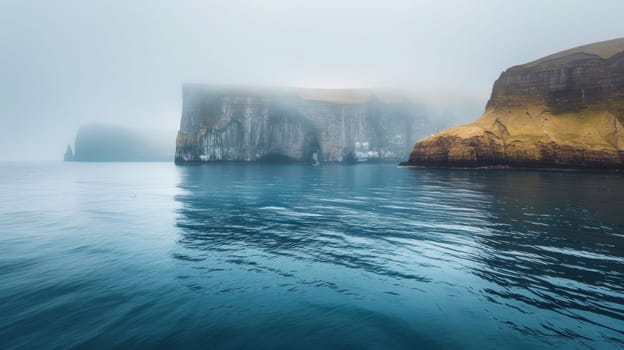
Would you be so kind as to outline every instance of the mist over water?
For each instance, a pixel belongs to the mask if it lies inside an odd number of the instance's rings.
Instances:
[[[196,348],[319,348],[323,347],[469,349],[498,348],[616,348],[624,346],[624,222],[621,216],[623,186],[622,175],[527,171],[458,171],[397,168],[390,164],[326,165],[318,166],[245,164],[177,167],[171,164],[76,163],[40,165],[0,164],[0,315],[0,348],[150,346]]]
[[[609,0],[552,0],[547,2],[535,0],[505,2],[490,0],[455,0],[433,1],[396,0],[372,1],[350,0],[335,1],[325,0],[238,0],[234,1],[176,0],[135,1],[115,0],[2,0],[0,12],[0,160],[20,161],[61,160],[67,144],[73,142],[80,125],[93,123],[118,125],[125,128],[177,130],[180,120],[182,83],[325,88],[387,88],[403,90],[434,110],[428,117],[445,118],[453,125],[475,120],[483,110],[494,81],[504,69],[575,46],[624,36],[621,20],[624,2]]]
[[[1,0],[0,5],[0,350],[81,348],[252,349],[624,349],[624,174],[553,171],[408,169],[389,164],[324,164],[316,129],[286,128],[290,114],[283,112],[284,133],[264,123],[248,140],[266,137],[267,161],[299,142],[272,142],[287,137],[315,136],[306,148],[321,164],[216,163],[193,166],[174,166],[176,146],[202,145],[197,159],[207,159],[209,144],[201,135],[222,126],[215,116],[244,115],[251,136],[251,103],[241,104],[233,114],[227,105],[183,101],[182,84],[236,87],[242,91],[283,88],[360,89],[386,93],[412,106],[421,126],[405,124],[409,134],[422,136],[475,120],[483,112],[494,82],[505,69],[580,45],[623,37],[623,1],[603,0],[500,1],[490,0],[370,0],[212,0]],[[331,133],[360,136],[337,148],[337,159],[351,160],[357,152],[373,157],[386,127],[345,127],[345,105],[357,100],[353,91],[332,102],[340,104]],[[198,124],[179,137],[183,103]],[[617,139],[617,115],[609,114],[615,128],[603,145],[585,145],[592,153]],[[260,153],[257,148],[231,143],[232,149]],[[556,68],[537,75],[568,77]],[[259,121],[274,115],[257,105]],[[403,145],[401,133],[393,130],[389,138]],[[223,133],[244,135],[242,124]],[[496,118],[493,125],[514,131]],[[330,94],[315,91],[310,100]],[[353,112],[360,119],[368,109]]]

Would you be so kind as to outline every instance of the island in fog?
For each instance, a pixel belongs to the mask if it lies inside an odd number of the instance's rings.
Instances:
[[[163,130],[155,130],[148,127],[144,129],[137,129],[105,124],[88,124],[80,127],[75,138],[73,153],[71,145],[68,145],[64,156],[64,161],[111,162],[117,161],[130,162],[163,161],[173,161],[174,155],[174,132]]]

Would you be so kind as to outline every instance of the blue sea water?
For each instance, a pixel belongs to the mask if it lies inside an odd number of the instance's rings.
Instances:
[[[220,164],[201,166],[177,166],[166,163],[108,163],[8,164],[0,164],[0,349],[108,348],[301,349],[615,349],[624,347],[624,178],[623,174],[488,170],[404,169],[390,164],[322,165],[317,167],[301,165]]]

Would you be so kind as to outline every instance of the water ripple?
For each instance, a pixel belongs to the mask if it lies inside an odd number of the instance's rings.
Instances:
[[[229,165],[178,167],[170,165],[73,164],[44,171],[35,167],[4,168],[0,192],[0,279],[0,344],[2,348],[81,347],[199,347],[205,343],[217,348],[291,348],[294,343],[307,348],[502,348],[514,343],[519,348],[612,348],[624,346],[624,221],[622,217],[624,182],[619,174],[587,174],[548,172],[399,169],[391,165],[325,166],[285,166]],[[31,184],[42,183],[43,191]]]

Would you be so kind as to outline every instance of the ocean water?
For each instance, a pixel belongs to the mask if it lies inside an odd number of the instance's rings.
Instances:
[[[219,164],[203,166],[177,166],[167,163],[70,163],[62,164],[0,164],[0,349],[108,348],[305,349],[624,349],[624,174],[595,174],[567,172],[406,169],[389,164],[323,165],[317,167],[300,165]]]

